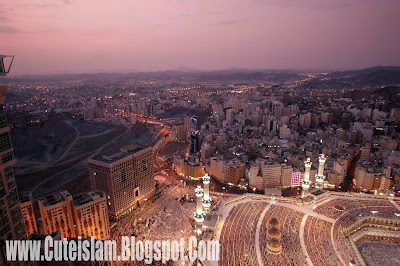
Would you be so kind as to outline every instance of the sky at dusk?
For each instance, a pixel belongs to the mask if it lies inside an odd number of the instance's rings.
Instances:
[[[0,54],[16,54],[12,75],[32,74],[154,71],[172,69],[182,66],[206,70],[226,69],[232,67],[260,69],[351,69],[382,65],[400,65],[400,0],[174,0],[0,0]]]

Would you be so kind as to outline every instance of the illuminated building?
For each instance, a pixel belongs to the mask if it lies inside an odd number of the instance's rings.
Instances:
[[[32,195],[30,192],[29,194],[25,193],[21,195],[20,196],[21,206],[21,210],[25,225],[25,228],[28,236],[35,233],[39,233],[37,226],[36,220],[33,207],[33,202]]]
[[[178,175],[190,178],[190,179],[199,180],[204,176],[204,169],[203,165],[200,161],[199,157],[194,155],[190,155],[190,156],[186,158],[184,153],[178,152],[173,155],[173,167],[176,172]]]
[[[113,219],[117,219],[137,206],[140,202],[145,201],[154,193],[155,189],[153,157],[153,152],[151,147],[144,148],[136,145],[130,145],[123,148],[116,152],[110,154],[98,156],[88,160],[88,164],[92,190],[101,190],[105,192],[107,197],[109,214]]]
[[[61,239],[68,237],[75,237],[75,231],[72,210],[72,195],[67,191],[63,191],[58,193],[57,193],[46,196],[39,199],[38,203],[43,225],[45,235],[46,234],[50,234],[55,231],[59,230],[61,234]]]
[[[220,182],[224,183],[233,184],[238,184],[243,177],[244,179],[245,173],[245,164],[237,158],[230,160],[225,161],[216,157],[211,157],[208,165],[206,165],[206,170],[209,174]]]
[[[83,238],[88,237],[93,237],[100,240],[105,239],[109,239],[110,237],[109,223],[107,207],[107,201],[104,193],[100,191],[89,191],[91,192],[83,193],[73,197],[73,212],[76,229],[76,235]]]
[[[44,229],[44,233],[48,235],[58,230],[60,231],[62,239],[66,237],[85,237],[92,236],[96,239],[109,239],[110,235],[109,224],[107,212],[107,204],[105,194],[100,191],[92,191],[80,194],[74,197],[66,190],[61,192],[52,194],[41,198],[38,202]]]
[[[280,188],[281,185],[280,180],[281,182],[282,166],[279,164],[264,164],[262,165],[263,183],[263,188]]]

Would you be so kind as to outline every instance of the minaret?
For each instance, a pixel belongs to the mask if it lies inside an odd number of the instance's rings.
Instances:
[[[323,187],[323,182],[325,181],[326,177],[324,175],[324,165],[326,161],[326,158],[324,154],[320,154],[322,155],[319,158],[319,163],[318,172],[316,176],[315,175],[317,184],[318,189]]]
[[[198,223],[202,223],[204,220],[205,214],[203,210],[202,200],[203,194],[203,190],[199,184],[195,190],[196,196],[196,212],[194,212],[195,221]]]
[[[308,196],[308,191],[310,187],[311,183],[310,178],[310,170],[312,163],[310,159],[311,158],[306,158],[308,159],[304,162],[305,164],[305,168],[304,179],[301,180],[302,192],[302,193],[301,197],[303,198],[307,196]]]
[[[206,172],[205,175],[203,177],[204,197],[203,195],[203,207],[206,209],[210,208],[212,199],[211,198],[209,194],[209,191],[210,177]]]

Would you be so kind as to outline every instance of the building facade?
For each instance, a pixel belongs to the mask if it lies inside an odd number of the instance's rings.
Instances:
[[[88,165],[92,190],[101,190],[105,192],[107,197],[109,214],[113,219],[117,219],[137,206],[141,201],[145,200],[153,194],[155,190],[153,155],[151,147],[144,148],[135,145],[131,145],[121,149],[118,152],[106,155],[99,156],[88,160]]]
[[[28,194],[24,194],[20,195],[21,206],[21,210],[23,217],[25,225],[26,232],[28,236],[32,234],[36,234],[39,233],[37,225],[33,207],[33,203],[32,194],[30,193]]]
[[[13,239],[17,240],[26,238],[26,234],[23,217],[21,212],[19,199],[12,166],[17,162],[14,154],[9,132],[10,128],[7,124],[5,112],[5,94],[7,90],[7,86],[0,86],[0,158],[1,156],[0,165],[0,225],[0,265],[6,265],[5,241],[8,240]]]
[[[44,230],[45,234],[49,235],[56,231],[60,231],[62,239],[66,237],[77,237],[79,236],[83,238],[92,237],[99,240],[108,239],[110,238],[110,232],[109,221],[107,211],[107,203],[105,193],[101,191],[92,191],[80,194],[73,197],[67,190],[56,193],[41,198],[38,202]]]

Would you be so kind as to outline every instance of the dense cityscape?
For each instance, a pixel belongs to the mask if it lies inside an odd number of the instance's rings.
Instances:
[[[400,154],[399,145],[400,107],[399,68],[377,67],[356,71],[317,73],[232,70],[196,73],[172,71],[151,73],[58,76],[3,79],[9,88],[6,94],[6,113],[17,162],[14,167],[15,181],[6,156],[14,156],[9,140],[4,142],[4,172],[9,198],[17,186],[26,235],[33,239],[58,232],[60,238],[93,236],[97,239],[119,239],[123,234],[147,239],[189,237],[194,231],[205,239],[218,239],[222,245],[220,262],[224,265],[283,263],[319,265],[323,260],[333,260],[332,264],[388,263],[386,256],[374,256],[367,238],[385,239],[390,232],[379,228],[383,225],[399,226]],[[371,234],[351,229],[360,223],[376,227],[377,232]],[[328,237],[314,237],[312,228],[317,228]],[[276,225],[268,225],[271,219],[276,221]],[[394,230],[393,242],[399,237]]]
[[[57,265],[190,265],[203,266],[258,265],[361,266],[400,265],[400,65],[399,2],[394,0],[380,1],[370,0],[238,1],[234,0],[204,1],[161,0],[135,1],[15,0],[0,3],[0,156],[0,265],[36,266]]]

